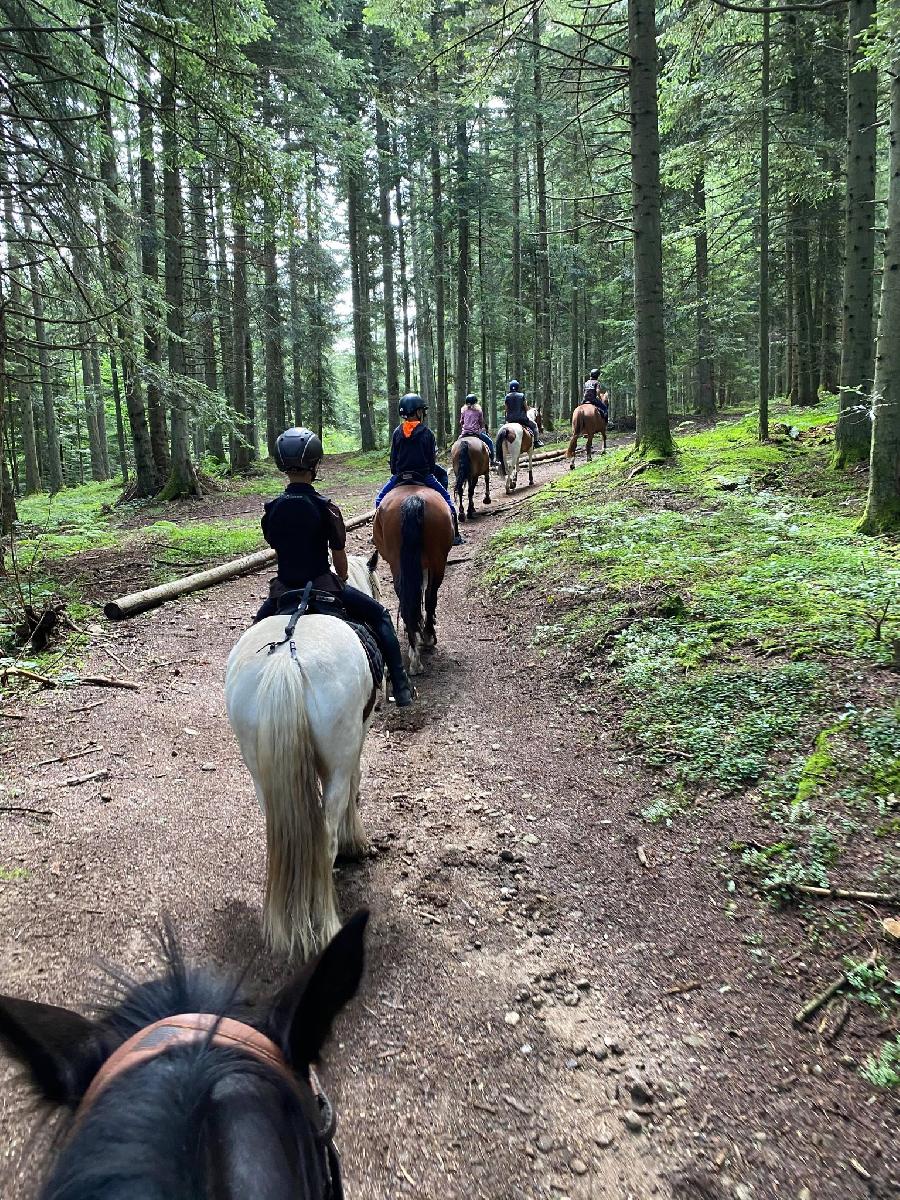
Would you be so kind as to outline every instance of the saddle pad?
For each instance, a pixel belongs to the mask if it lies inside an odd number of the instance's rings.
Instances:
[[[337,596],[332,593],[312,591],[301,613],[295,599],[292,608],[279,608],[279,615],[289,616],[290,620],[286,634],[290,637],[298,617],[306,615],[322,615],[335,617],[343,621],[356,633],[366,654],[375,687],[379,687],[383,681],[384,671],[384,659],[377,642],[369,627],[350,619]],[[297,595],[294,593],[285,593],[285,596]]]

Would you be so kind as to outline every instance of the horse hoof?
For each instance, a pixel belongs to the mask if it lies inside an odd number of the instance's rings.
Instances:
[[[467,519],[473,519],[476,515],[476,511],[473,506],[467,513]]]
[[[483,504],[486,505],[490,505],[491,503],[491,498],[486,496],[483,500]]]

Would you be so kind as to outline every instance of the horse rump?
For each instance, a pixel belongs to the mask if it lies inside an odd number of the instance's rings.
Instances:
[[[425,505],[421,496],[413,495],[404,500],[401,509],[401,545],[399,578],[397,584],[397,591],[401,616],[411,645],[422,627],[422,602],[423,584],[422,551],[423,546]]]
[[[467,440],[464,438],[460,441],[458,461],[454,491],[459,496],[461,507],[463,502],[463,494],[464,484],[470,479],[471,469],[470,450]]]
[[[572,436],[567,446],[566,453],[566,458],[574,458],[576,451],[578,438],[581,436],[583,429],[583,412],[580,405],[573,414],[572,425]]]

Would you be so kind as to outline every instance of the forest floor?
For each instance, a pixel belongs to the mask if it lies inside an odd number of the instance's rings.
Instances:
[[[808,412],[760,449],[742,424],[692,431],[675,464],[637,474],[621,453],[569,474],[563,462],[536,468],[540,492],[502,500],[468,526],[440,597],[438,644],[414,708],[376,718],[365,752],[362,814],[376,853],[337,874],[345,913],[365,902],[373,911],[367,979],[328,1051],[325,1076],[335,1102],[350,1198],[425,1197],[725,1200],[900,1197],[899,1080],[890,1060],[897,1029],[896,950],[880,931],[889,906],[796,897],[797,882],[896,890],[900,839],[896,675],[891,670],[891,547],[853,535],[863,480],[828,475],[829,413]],[[121,625],[89,624],[77,669],[136,681],[139,692],[67,688],[5,700],[0,817],[0,945],[4,991],[82,1006],[97,956],[142,974],[153,969],[148,933],[160,912],[171,912],[192,955],[238,968],[253,959],[252,982],[262,994],[283,979],[286,965],[262,953],[258,928],[265,854],[262,821],[224,714],[224,661],[265,587],[258,575],[199,594]],[[9,1069],[0,1073],[0,1192],[6,1200],[33,1196],[31,1117]],[[880,957],[802,1027],[791,1018],[805,1001],[875,947]],[[113,543],[97,548],[113,577],[129,550]],[[352,512],[357,497],[337,481],[325,485]],[[369,529],[351,534],[351,550],[366,550]]]

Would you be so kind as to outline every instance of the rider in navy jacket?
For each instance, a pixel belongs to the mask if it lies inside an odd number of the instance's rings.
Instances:
[[[422,420],[428,408],[417,394],[406,394],[400,401],[399,411],[403,421],[393,432],[390,455],[391,478],[375,499],[376,508],[393,487],[412,482],[424,484],[439,492],[447,502],[452,518],[455,536],[454,544],[459,545],[463,540],[459,534],[457,513],[448,489],[449,480],[446,470],[437,463],[437,447],[433,432]]]

